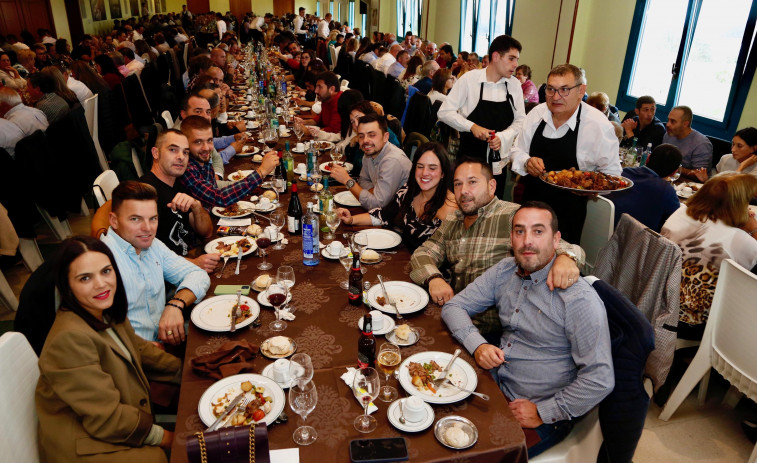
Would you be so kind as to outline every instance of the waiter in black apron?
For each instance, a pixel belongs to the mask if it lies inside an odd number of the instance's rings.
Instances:
[[[460,147],[458,157],[470,157],[486,160],[491,166],[494,152],[498,152],[502,161],[499,167],[504,167],[509,149],[525,117],[524,101],[520,83],[513,75],[518,64],[519,55],[522,48],[518,40],[506,35],[502,35],[494,39],[489,49],[490,65],[484,69],[467,71],[454,85],[438,113],[438,119],[460,132]],[[497,182],[497,196],[501,198],[505,182],[505,174],[495,175]]]
[[[618,141],[611,126],[605,117],[601,117],[581,101],[585,88],[583,72],[573,65],[559,65],[549,73],[546,89],[547,103],[533,109],[524,122],[523,130],[513,152],[513,169],[522,175],[521,181],[524,185],[523,201],[541,201],[550,205],[556,212],[562,239],[575,244],[579,244],[586,215],[587,195],[579,195],[547,184],[538,177],[544,172],[575,168],[579,170],[597,170],[614,175],[619,175],[621,170],[618,153]],[[579,164],[579,145],[582,153],[583,166]],[[546,129],[549,134],[563,134],[553,137],[545,136]],[[579,133],[583,136],[583,144],[579,139]],[[552,124],[547,126],[548,119]]]

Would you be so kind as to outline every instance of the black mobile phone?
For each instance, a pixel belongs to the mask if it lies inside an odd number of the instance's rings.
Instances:
[[[405,461],[409,459],[405,438],[396,438],[358,439],[350,441],[350,457],[352,462],[369,463],[377,463],[399,461]]]

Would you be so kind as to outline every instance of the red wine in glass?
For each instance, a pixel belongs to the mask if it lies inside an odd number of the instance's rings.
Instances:
[[[269,147],[269,149],[273,150],[273,148],[275,148],[278,143],[278,141],[276,140],[265,140],[265,144]]]
[[[286,299],[286,295],[282,293],[269,293],[268,296],[268,300],[274,307],[278,307],[282,305],[284,303]]]
[[[271,239],[265,236],[261,237],[257,238],[256,243],[260,248],[265,249],[271,245]]]
[[[266,260],[266,254],[265,249],[271,245],[271,239],[264,234],[256,239],[256,243],[259,247],[260,255],[264,260],[258,264],[257,268],[261,270],[267,270],[272,268],[272,264],[268,263]]]

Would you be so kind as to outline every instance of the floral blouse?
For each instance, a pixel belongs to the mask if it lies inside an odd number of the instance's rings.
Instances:
[[[391,202],[382,208],[376,208],[369,211],[373,226],[381,226],[393,229],[402,235],[403,241],[408,248],[412,252],[429,238],[438,229],[442,222],[441,220],[435,217],[429,224],[420,220],[413,208],[410,208],[407,214],[401,216],[401,205],[408,190],[407,183],[397,191]]]

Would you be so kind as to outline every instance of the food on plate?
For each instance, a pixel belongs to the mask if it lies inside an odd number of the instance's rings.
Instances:
[[[235,318],[235,324],[239,324],[243,322],[252,316],[251,310],[249,305],[243,303],[239,305],[241,314]],[[236,311],[236,305],[235,303],[230,312],[229,316]]]
[[[263,158],[263,156],[259,154],[255,154],[252,159],[253,162],[262,162]]]
[[[290,340],[286,337],[282,336],[276,336],[269,339],[267,343],[268,345],[268,349],[272,354],[277,355],[285,354],[291,350],[291,344]]]
[[[383,307],[386,303],[386,299],[382,296],[378,296],[376,299],[376,302]]]
[[[269,283],[271,279],[270,275],[266,274],[261,274],[263,275],[258,276],[254,283],[255,286],[259,288],[267,288],[268,284]]]
[[[240,386],[243,392],[249,392],[253,387],[252,383],[249,381],[244,381],[246,382],[242,382]]]
[[[319,183],[318,183],[311,185],[310,190],[314,192],[320,191],[323,189],[323,185]]]
[[[250,241],[246,238],[243,238],[235,242],[231,243],[218,242],[216,246],[216,250],[220,253],[222,257],[229,256],[233,256],[238,254],[241,247],[242,253],[246,252],[250,249],[252,245]]]
[[[247,405],[243,409],[239,406],[233,411],[229,424],[233,426],[237,426],[248,425],[252,423],[261,421],[272,410],[272,397],[265,395],[265,388],[261,386],[256,386],[249,381],[245,381],[240,384],[240,389],[251,399]],[[236,388],[232,388],[211,403],[214,416],[217,418],[224,413],[233,399],[239,392]]]
[[[615,190],[626,187],[630,184],[620,177],[608,175],[601,172],[593,172],[576,170],[574,167],[567,170],[545,172],[540,177],[547,182],[556,185],[575,189],[588,190]]]
[[[261,196],[262,198],[266,198],[270,201],[272,201],[276,199],[277,197],[275,192],[271,190],[267,190],[269,191],[265,191]]]
[[[231,177],[232,181],[238,181],[243,179],[247,177],[249,174],[239,170],[236,170],[238,171],[232,174],[231,173]]]
[[[246,234],[250,236],[255,237],[259,236],[262,232],[263,231],[261,226],[257,224],[252,224],[246,228]]]
[[[407,324],[403,324],[395,328],[395,335],[400,339],[404,341],[408,341],[410,337],[411,333],[411,329],[409,325]]]
[[[219,210],[218,213],[224,216],[231,217],[247,214],[250,211],[241,209],[238,203],[234,204],[226,207]]]
[[[467,447],[470,443],[470,437],[464,429],[463,423],[457,422],[447,428],[444,433],[444,438],[447,443],[451,446],[456,447]]]
[[[361,260],[368,262],[374,262],[379,260],[380,259],[380,255],[375,251],[370,249],[365,249],[367,250],[364,250],[361,256]]]
[[[436,379],[435,372],[442,372],[443,368],[438,365],[433,359],[430,362],[421,364],[416,362],[411,362],[408,364],[408,368],[411,379],[411,383],[420,391],[431,391],[434,395],[437,391],[432,382]]]

